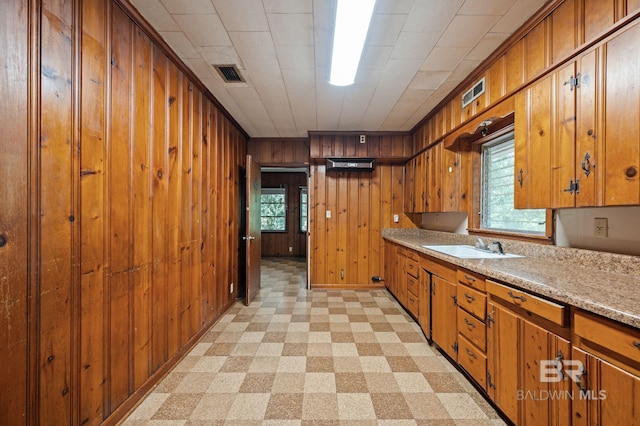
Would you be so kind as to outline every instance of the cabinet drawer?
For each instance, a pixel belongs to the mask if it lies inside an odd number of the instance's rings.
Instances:
[[[561,326],[566,326],[567,312],[566,307],[530,294],[520,290],[516,290],[510,287],[488,280],[486,282],[487,292],[509,303],[520,307],[530,312]]]
[[[419,314],[419,300],[417,296],[410,292],[408,292],[407,295],[407,302],[406,307],[409,312],[415,317],[418,318]]]
[[[458,306],[480,319],[484,321],[486,317],[486,295],[478,291],[463,285],[459,285],[457,288],[457,300]]]
[[[574,313],[574,332],[583,339],[592,342],[613,353],[635,361],[640,363],[640,330],[603,318],[580,312]]]
[[[420,294],[419,291],[419,282],[417,278],[413,276],[409,275],[407,275],[407,291],[414,294],[416,296]]]
[[[410,275],[416,278],[418,277],[419,266],[419,262],[416,261],[409,258],[405,259],[405,272]]]
[[[420,264],[422,268],[431,273],[440,277],[447,281],[452,282],[456,282],[456,269],[449,266],[441,263],[425,256],[421,258]]]
[[[403,246],[399,246],[398,249],[398,253],[406,257],[415,261],[419,261],[419,256],[418,252]]]
[[[463,335],[483,352],[486,352],[486,324],[459,307],[457,314],[457,322],[458,332]]]
[[[486,290],[485,280],[483,276],[467,270],[461,269],[457,269],[457,280],[461,283],[483,292]]]
[[[459,336],[458,341],[459,348],[458,351],[458,362],[480,385],[484,389],[486,389],[486,383],[487,361],[486,355],[481,352],[476,348],[463,336]]]

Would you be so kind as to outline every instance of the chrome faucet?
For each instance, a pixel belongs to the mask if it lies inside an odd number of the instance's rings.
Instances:
[[[475,237],[477,238],[477,241],[475,247],[482,250],[487,250],[489,249],[485,242],[479,237]]]
[[[491,250],[502,255],[504,255],[505,254],[503,250],[501,242],[497,241],[495,241],[491,244],[492,248],[494,246],[497,248],[493,249]]]

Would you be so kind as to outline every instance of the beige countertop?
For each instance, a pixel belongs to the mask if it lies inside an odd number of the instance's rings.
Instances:
[[[597,252],[585,250],[561,248],[529,243],[502,241],[506,253],[522,254],[527,257],[498,259],[462,259],[424,248],[420,245],[474,244],[476,237],[423,230],[385,229],[382,234],[384,238],[430,256],[483,275],[562,303],[574,306],[635,327],[640,329],[640,257]]]

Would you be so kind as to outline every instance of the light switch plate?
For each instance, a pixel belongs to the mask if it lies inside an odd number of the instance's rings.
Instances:
[[[326,210],[326,218],[331,218],[331,212],[330,210]]]

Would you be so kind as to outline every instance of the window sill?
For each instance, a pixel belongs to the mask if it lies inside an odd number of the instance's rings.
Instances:
[[[469,235],[474,235],[491,237],[500,238],[506,238],[525,242],[529,242],[547,245],[553,245],[553,241],[551,236],[541,235],[527,234],[512,232],[492,230],[482,229],[469,228],[468,231]]]

